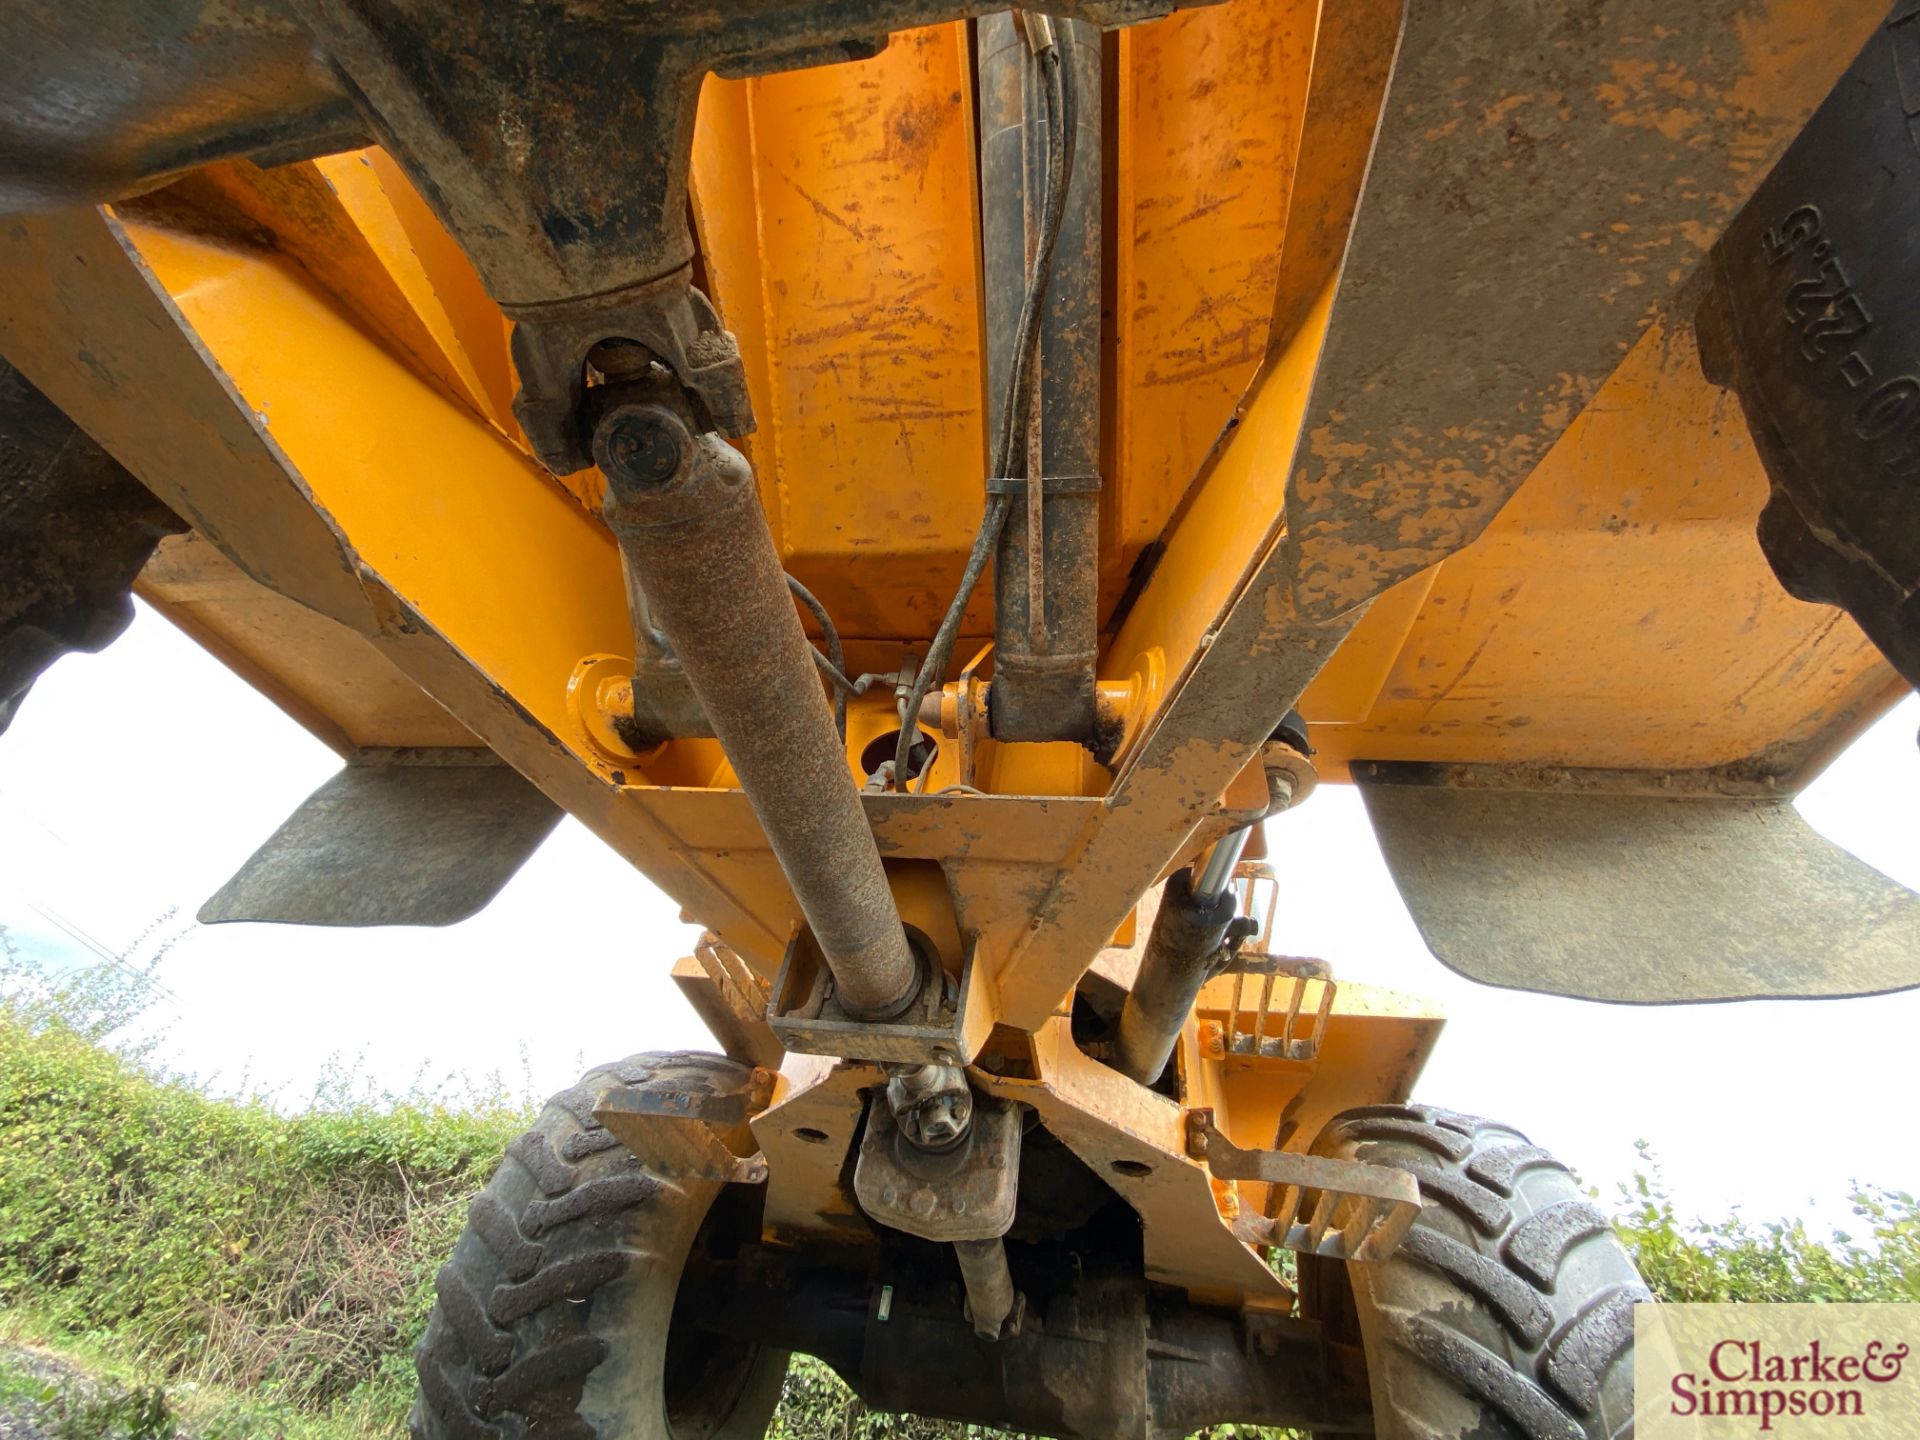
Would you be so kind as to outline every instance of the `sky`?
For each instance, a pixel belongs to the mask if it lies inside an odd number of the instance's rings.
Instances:
[[[15,946],[58,965],[165,949],[155,1013],[165,1061],[226,1091],[263,1090],[298,1106],[330,1068],[369,1093],[447,1086],[462,1094],[495,1073],[517,1092],[540,1096],[566,1087],[584,1066],[638,1051],[711,1043],[667,974],[697,932],[650,883],[569,818],[484,913],[448,929],[333,930],[261,925],[196,926],[192,914],[300,802],[339,767],[334,754],[143,605],[126,635],[100,656],[68,656],[43,677],[0,742],[0,921]],[[1325,785],[1300,809],[1268,826],[1270,855],[1282,878],[1283,948],[1328,959],[1338,975],[1437,999],[1450,1019],[1416,1096],[1511,1122],[1570,1162],[1608,1198],[1636,1167],[1635,1141],[1651,1144],[1682,1214],[1846,1223],[1852,1183],[1920,1189],[1920,1131],[1908,1115],[1920,992],[1845,1001],[1776,1001],[1670,1008],[1608,1006],[1487,989],[1457,977],[1428,955],[1388,876],[1355,791]],[[1858,741],[1800,799],[1810,824],[1895,879],[1920,890],[1920,698],[1909,698]],[[567,1003],[588,990],[599,1004]]]

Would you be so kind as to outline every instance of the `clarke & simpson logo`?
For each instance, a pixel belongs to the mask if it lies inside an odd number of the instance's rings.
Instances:
[[[1888,1387],[1901,1379],[1911,1348],[1908,1343],[1871,1339],[1858,1351],[1836,1352],[1816,1338],[1791,1355],[1774,1350],[1758,1339],[1725,1339],[1715,1342],[1707,1352],[1704,1370],[1675,1373],[1670,1380],[1670,1413],[1679,1418],[1724,1417],[1753,1420],[1757,1432],[1774,1431],[1784,1419],[1867,1418],[1875,1412],[1876,1387]]]
[[[1634,1436],[1642,1440],[1920,1440],[1920,1305],[1777,1304],[1666,1305],[1641,1303],[1634,1309]]]

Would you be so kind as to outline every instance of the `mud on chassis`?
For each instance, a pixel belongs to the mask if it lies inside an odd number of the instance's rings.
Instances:
[[[1483,979],[1619,1000],[1882,989],[1913,982],[1914,910],[1791,829],[1780,800],[1898,687],[1870,644],[1782,598],[1755,557],[1591,518],[1691,628],[1603,624],[1612,571],[1585,598],[1502,615],[1506,648],[1443,624],[1489,577],[1463,549],[1526,479],[1566,507],[1497,536],[1536,587],[1573,574],[1590,454],[1642,478],[1689,477],[1688,522],[1753,531],[1742,484],[1772,485],[1762,544],[1797,594],[1846,604],[1898,663],[1912,637],[1875,589],[1906,557],[1820,553],[1850,495],[1823,490],[1795,426],[1824,422],[1766,344],[1782,295],[1815,352],[1905,282],[1805,188],[1843,184],[1831,131],[1905,137],[1906,8],[1701,5],[1516,6],[1233,4],[1101,38],[1162,6],[1103,0],[990,16],[971,3],[453,9],[416,0],[273,0],[227,10],[71,0],[0,15],[7,97],[59,91],[63,106],[0,103],[0,323],[17,528],[63,576],[9,615],[5,705],[47,653],[104,639],[128,579],[343,750],[351,763],[209,906],[208,918],[434,923],[471,910],[566,806],[643,867],[717,933],[677,972],[728,1056],[650,1055],[600,1068],[552,1103],[474,1204],[419,1352],[418,1437],[748,1436],[764,1428],[790,1351],[819,1354],[876,1404],[1069,1436],[1163,1436],[1234,1419],[1344,1433],[1617,1437],[1629,1424],[1632,1268],[1563,1169],[1501,1125],[1405,1102],[1440,1022],[1276,950],[1272,878],[1247,851],[1256,825],[1308,799],[1316,763],[1365,783],[1385,847],[1436,951]],[[1123,273],[1152,299],[1205,273],[1209,314],[1253,296],[1254,359],[1205,358],[1226,404],[1186,452],[1149,422],[1193,346],[1115,299]],[[875,384],[869,349],[945,400],[970,438],[923,474],[910,447],[839,482],[869,407],[925,446],[944,418]],[[1154,234],[1140,216],[1238,203],[1187,179],[1192,131],[1288,196],[1272,215]],[[969,500],[951,605],[887,565],[903,523],[901,490],[919,505]],[[1748,649],[1772,686],[1703,671],[1665,729],[1633,709],[1634,685],[1662,655]],[[1513,650],[1554,659],[1504,676],[1534,714],[1427,728],[1392,707],[1439,706]],[[1650,917],[1631,952],[1566,908],[1627,835],[1654,879],[1589,906]],[[790,578],[795,495],[859,537],[837,589]],[[1682,136],[1592,77],[1676,73],[1724,98]],[[1852,917],[1705,907],[1684,866],[1704,852],[1738,898],[1823,895]],[[1661,252],[1726,232],[1654,315],[1631,303]],[[1717,383],[1738,395],[1761,451],[1730,452],[1699,398]],[[1903,462],[1898,388],[1845,432]],[[82,514],[117,542],[68,553],[32,527]],[[775,132],[818,113],[807,143],[842,150],[801,174]],[[1376,658],[1456,648],[1432,691]],[[1553,447],[1584,399],[1617,384],[1569,456]],[[1855,81],[1761,182],[1849,61]],[[1182,489],[1133,487],[1155,442]],[[837,166],[891,177],[820,200]],[[862,311],[835,275],[896,289]],[[1840,243],[1859,293],[1831,290]]]

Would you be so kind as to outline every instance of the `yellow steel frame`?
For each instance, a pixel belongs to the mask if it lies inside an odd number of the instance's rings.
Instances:
[[[1158,562],[1103,645],[1102,686],[1133,697],[1126,734],[1109,767],[1071,745],[977,745],[976,794],[870,795],[864,801],[904,911],[954,966],[971,936],[989,1020],[1032,1045],[1033,1077],[981,1082],[1031,1104],[1142,1210],[1153,1276],[1212,1296],[1272,1295],[1271,1277],[1226,1227],[1242,1196],[1184,1157],[1179,1107],[1085,1060],[1067,1034],[1066,997],[1151,885],[1264,800],[1256,753],[1223,719],[1248,681],[1304,700],[1331,778],[1353,757],[1681,768],[1759,761],[1791,778],[1894,698],[1898,682],[1847,619],[1780,594],[1751,537],[1765,479],[1729,403],[1700,378],[1680,310],[1661,315],[1484,539],[1336,620],[1300,618],[1277,561],[1287,483],[1394,52],[1395,0],[1230,0],[1111,38],[1110,312],[1102,574],[1103,614],[1111,615],[1149,546]],[[513,423],[506,326],[464,257],[386,156],[369,151],[269,170],[223,165],[124,206],[11,221],[0,234],[0,348],[193,526],[143,576],[142,593],[337,747],[487,744],[643,870],[766,976],[800,918],[790,892],[716,743],[689,739],[637,756],[610,742],[582,663],[632,653],[619,556],[598,515],[598,476],[553,480],[531,459]],[[739,340],[760,429],[745,441],[783,558],[840,619],[853,668],[886,670],[933,632],[981,515],[985,373],[968,31],[952,24],[906,34],[872,61],[707,85],[692,167],[704,281]],[[1280,1119],[1406,1095],[1439,1023],[1420,1007],[1350,993],[1318,1064],[1289,1076],[1184,1048],[1190,1103],[1212,1105],[1239,1144],[1271,1145]],[[832,1168],[789,1132],[847,1124],[868,1071],[796,1063],[758,1128],[774,1167],[773,1228],[832,1228]],[[1783,109],[1809,109],[1846,55],[1807,0],[1773,0],[1755,38]],[[851,707],[848,761],[894,724],[891,695],[877,690]],[[968,609],[960,654],[979,651],[992,629],[985,592]],[[942,745],[931,790],[959,780],[959,746]]]

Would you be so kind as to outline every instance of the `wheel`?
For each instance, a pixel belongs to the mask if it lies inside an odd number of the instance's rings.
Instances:
[[[1391,1259],[1364,1264],[1304,1258],[1300,1269],[1303,1312],[1323,1321],[1331,1338],[1363,1345],[1379,1440],[1421,1440],[1471,1434],[1478,1440],[1624,1440],[1633,1433],[1632,1305],[1651,1298],[1605,1216],[1586,1200],[1569,1171],[1510,1127],[1426,1106],[1378,1106],[1338,1116],[1316,1143],[1316,1153],[1404,1168],[1417,1175],[1425,1208]]]
[[[615,1086],[659,1084],[723,1095],[747,1088],[749,1068],[713,1055],[642,1054],[595,1070],[547,1104],[533,1129],[512,1143],[497,1173],[470,1206],[468,1224],[436,1282],[437,1301],[415,1355],[419,1387],[409,1424],[412,1440],[750,1440],[763,1435],[780,1395],[788,1353],[719,1339],[675,1320],[683,1274],[696,1286],[699,1258],[757,1234],[757,1195],[746,1187],[663,1179],[625,1149],[591,1114],[599,1097]]]

